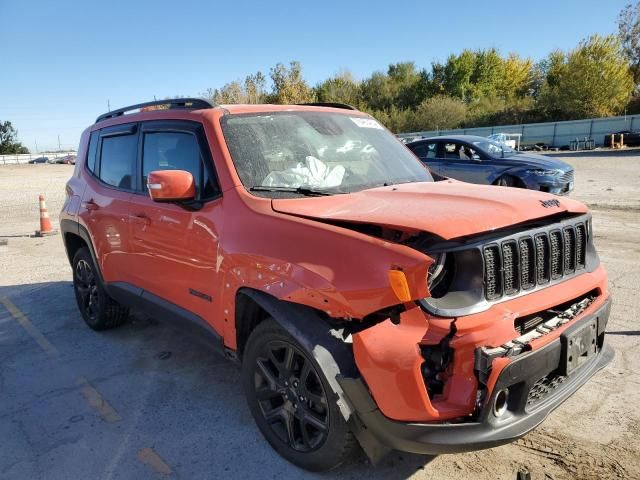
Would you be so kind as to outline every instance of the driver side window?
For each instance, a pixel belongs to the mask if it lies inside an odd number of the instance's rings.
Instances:
[[[144,134],[142,161],[143,180],[142,185],[146,190],[147,177],[150,172],[157,170],[183,170],[192,173],[197,191],[197,198],[203,199],[210,198],[216,193],[213,183],[204,167],[198,140],[194,134],[187,132],[150,132]]]

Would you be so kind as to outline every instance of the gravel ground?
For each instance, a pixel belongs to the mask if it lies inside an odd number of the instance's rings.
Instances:
[[[211,478],[224,475],[230,478],[298,478],[304,473],[282,460],[269,448],[254,425],[243,398],[236,368],[183,334],[150,319],[135,318],[117,331],[95,334],[83,325],[74,303],[70,271],[60,237],[36,238],[24,237],[38,228],[38,194],[45,194],[54,227],[64,198],[64,184],[73,168],[65,165],[0,166],[0,240],[8,239],[8,246],[0,245],[0,298],[6,297],[22,311],[51,348],[43,350],[0,303],[0,457],[0,478]],[[563,479],[640,478],[640,355],[640,330],[635,322],[640,305],[640,214],[640,156],[637,151],[618,152],[596,152],[560,155],[576,168],[576,189],[572,196],[587,203],[593,210],[596,241],[600,256],[609,272],[614,304],[608,327],[608,341],[616,351],[616,359],[556,411],[539,428],[513,444],[474,453],[433,457],[393,453],[374,468],[362,459],[324,477],[358,479],[392,478],[441,479],[468,478],[483,479],[514,478],[519,470],[527,469],[534,479]]]

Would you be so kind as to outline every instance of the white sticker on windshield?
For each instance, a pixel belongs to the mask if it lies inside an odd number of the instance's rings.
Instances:
[[[366,128],[383,129],[382,125],[375,120],[371,118],[357,117],[349,117],[358,127],[362,128]]]

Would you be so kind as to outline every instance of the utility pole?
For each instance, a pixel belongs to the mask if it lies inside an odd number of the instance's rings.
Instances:
[[[108,112],[112,111],[111,110],[110,106],[110,102],[108,98],[107,102],[108,108]]]
[[[61,148],[60,138],[59,133],[57,137],[58,139],[58,143],[59,151],[63,150]]]
[[[35,153],[38,153],[39,152],[38,147],[37,140],[34,140],[35,144]]]

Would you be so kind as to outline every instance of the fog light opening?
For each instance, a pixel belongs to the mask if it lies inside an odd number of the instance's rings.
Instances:
[[[507,410],[509,393],[508,389],[504,389],[499,391],[495,397],[493,409],[493,412],[496,417],[502,416]]]

